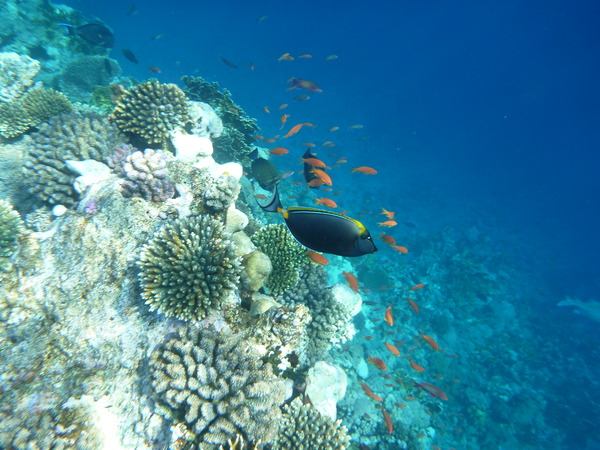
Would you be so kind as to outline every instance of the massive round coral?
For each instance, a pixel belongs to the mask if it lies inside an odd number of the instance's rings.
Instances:
[[[153,389],[158,394],[161,403],[176,420],[181,421],[196,435],[198,444],[204,449],[214,449],[239,435],[247,442],[266,444],[273,442],[276,438],[281,417],[280,405],[291,395],[291,383],[274,375],[270,364],[262,362],[258,354],[246,343],[234,335],[224,332],[219,333],[207,329],[187,328],[181,337],[167,341],[151,354],[150,363]]]
[[[240,259],[236,254],[236,248],[226,236],[221,222],[208,216],[202,216],[201,218],[179,219],[159,230],[151,241],[143,247],[138,265],[141,270],[139,277],[144,297],[151,310],[157,310],[165,315],[172,316],[185,320],[198,320],[206,316],[210,308],[221,308],[225,300],[238,283],[240,274]]]
[[[144,144],[165,144],[173,131],[185,128],[191,120],[188,99],[182,90],[174,84],[163,84],[154,79],[134,87],[121,96],[110,118],[117,126],[123,132],[142,138]]]

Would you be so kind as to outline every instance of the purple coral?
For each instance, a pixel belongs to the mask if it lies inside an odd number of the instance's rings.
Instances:
[[[167,155],[161,150],[146,149],[143,153],[141,151],[137,151],[129,155],[122,162],[120,173],[125,179],[122,185],[122,193],[125,198],[139,196],[148,201],[161,202],[173,197],[175,193],[174,185],[168,180],[167,176],[166,163]]]
[[[139,150],[132,145],[125,143],[121,143],[115,147],[112,155],[107,158],[107,163],[110,168],[116,170],[119,174],[125,176],[121,172],[121,168],[127,157]]]

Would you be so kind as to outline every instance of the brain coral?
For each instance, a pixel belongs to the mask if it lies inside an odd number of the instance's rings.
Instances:
[[[260,251],[266,254],[271,261],[273,269],[265,286],[274,294],[279,294],[286,290],[295,286],[298,282],[299,278],[298,269],[308,264],[308,260],[305,248],[296,242],[296,241],[284,224],[271,224],[262,228],[252,236],[252,241]]]
[[[23,95],[25,91],[31,87],[34,83],[33,79],[38,73],[40,69],[40,65],[38,61],[33,59],[28,56],[10,52],[5,53],[0,53],[0,102],[9,102]]]
[[[151,241],[144,246],[138,263],[141,270],[139,277],[144,297],[151,310],[157,310],[163,314],[185,320],[198,320],[206,316],[210,308],[224,308],[226,299],[239,281],[240,271],[240,259],[236,254],[236,248],[224,234],[222,223],[208,216],[203,216],[190,219],[179,219],[159,230]]]
[[[280,450],[310,450],[315,449],[330,450],[343,450],[349,447],[350,441],[350,437],[347,433],[346,427],[340,426],[341,420],[333,421],[330,417],[322,415],[311,405],[303,405],[300,399],[296,398],[291,404],[283,406],[283,419],[277,441],[276,448]]]
[[[10,102],[0,104],[0,134],[7,138],[15,137],[59,114],[71,111],[72,107],[67,98],[61,93],[52,89],[36,88],[32,88],[27,91],[27,93],[18,99]]]
[[[225,444],[238,433],[246,442],[266,444],[275,441],[281,417],[280,406],[291,393],[290,382],[276,377],[270,364],[264,363],[252,348],[238,337],[223,332],[219,333],[206,329],[187,328],[182,336],[165,342],[151,354],[150,363],[153,388],[158,395],[162,404],[166,405],[176,420],[183,421],[190,430],[197,435],[198,442],[203,449],[212,449]]]
[[[74,180],[77,175],[70,171],[66,166],[66,160],[75,160],[79,161],[89,159],[103,162],[113,149],[122,139],[114,125],[109,124],[105,118],[92,114],[81,115],[77,114],[65,114],[53,118],[46,124],[42,125],[37,132],[30,134],[31,141],[24,158],[24,168],[26,181],[31,192],[49,203],[71,205],[76,201],[77,197],[73,187]]]
[[[142,138],[146,144],[165,144],[173,131],[184,128],[191,122],[188,99],[182,90],[174,84],[163,84],[154,79],[132,88],[121,96],[110,118],[121,131]]]
[[[18,244],[17,240],[24,228],[23,223],[19,215],[6,200],[0,200],[0,271],[4,271],[8,268],[10,258],[17,248]]]

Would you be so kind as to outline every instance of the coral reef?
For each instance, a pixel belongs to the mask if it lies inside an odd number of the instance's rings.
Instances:
[[[276,439],[281,413],[279,407],[291,394],[291,382],[276,377],[270,364],[263,363],[250,346],[238,337],[223,331],[218,333],[208,329],[200,329],[189,327],[179,337],[168,340],[152,353],[150,363],[153,387],[163,405],[167,407],[165,414],[171,413],[176,420],[183,421],[190,430],[197,435],[197,440],[201,447],[209,449],[224,445],[238,434],[251,443],[269,444]]]
[[[163,202],[175,195],[175,187],[167,177],[166,162],[167,155],[161,150],[146,149],[144,152],[138,151],[134,152],[126,157],[120,167],[119,173],[125,180],[122,185],[122,195],[128,198],[139,196],[148,201],[159,202]]]
[[[44,201],[53,204],[64,204],[69,206],[75,202],[77,197],[73,184],[77,176],[66,166],[66,161],[70,160],[79,161],[90,159],[100,162],[104,162],[111,151],[122,139],[115,127],[99,116],[91,114],[85,115],[67,114],[55,117],[30,136],[31,142],[24,159],[24,170],[29,191]]]
[[[10,258],[17,248],[19,235],[21,235],[24,229],[22,220],[18,212],[14,211],[11,205],[4,200],[0,200],[0,272],[7,270]]]
[[[240,258],[236,256],[236,249],[223,232],[223,226],[221,222],[208,216],[198,218],[178,219],[160,229],[149,243],[144,246],[138,264],[141,270],[139,277],[143,292],[143,296],[151,310],[157,310],[165,315],[187,320],[198,320],[206,316],[210,309],[218,308],[226,311],[235,307],[235,301],[229,297],[239,280],[240,268]]]
[[[106,87],[114,77],[121,75],[121,68],[116,60],[102,56],[95,55],[91,56],[87,56],[82,56],[68,63],[58,77],[58,84],[61,91],[74,101],[89,101],[94,87],[102,86]]]
[[[52,89],[36,88],[27,90],[26,94],[19,98],[10,102],[0,104],[0,135],[9,138],[15,137],[59,114],[71,111],[72,107],[67,98],[61,93]]]
[[[219,213],[225,211],[233,202],[239,193],[240,189],[240,185],[236,177],[228,175],[223,175],[213,182],[208,184],[202,193],[202,198],[205,209],[212,213]]]
[[[16,99],[24,94],[27,90],[33,86],[35,77],[40,70],[40,66],[39,62],[25,55],[18,55],[17,53],[7,52],[5,53],[0,53],[0,102],[9,102]]]
[[[226,89],[220,90],[218,83],[209,83],[201,77],[184,76],[182,80],[185,84],[184,92],[192,100],[208,103],[217,113],[223,122],[223,134],[215,140],[216,158],[219,162],[235,160],[245,163],[249,161],[248,155],[254,150],[253,142],[258,130],[256,120],[247,115],[242,108],[233,101],[230,92]]]
[[[283,407],[283,414],[282,423],[275,448],[282,450],[309,450],[313,449],[334,450],[342,450],[348,448],[350,444],[350,437],[345,426],[341,426],[341,420],[336,421],[319,413],[312,405],[303,405],[301,399],[297,398],[289,404]]]
[[[165,147],[173,131],[184,129],[190,123],[189,104],[187,97],[181,89],[173,84],[163,84],[154,79],[140,84],[125,92],[119,99],[110,119],[114,122],[121,131],[142,139],[143,143],[149,145],[158,144]]]
[[[312,318],[308,326],[309,343],[308,354],[311,362],[324,357],[332,346],[338,346],[350,339],[356,333],[352,321],[353,316],[360,310],[360,295],[353,293],[348,287],[336,285],[331,289],[322,289],[328,283],[325,272],[322,266],[310,265],[303,268],[300,273],[299,281],[293,289],[288,289],[280,295],[276,296],[277,300],[285,305],[290,306],[300,303],[304,304],[309,308]],[[359,297],[354,299],[353,294]]]
[[[271,224],[262,228],[252,236],[252,241],[260,251],[266,254],[272,262],[273,269],[265,286],[274,294],[280,294],[289,289],[294,287],[298,283],[299,277],[298,270],[308,264],[308,260],[305,248],[298,244],[287,228],[284,224]]]

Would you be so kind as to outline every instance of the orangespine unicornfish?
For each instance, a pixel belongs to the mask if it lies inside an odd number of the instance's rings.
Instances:
[[[277,212],[282,214],[289,230],[298,242],[313,251],[349,257],[356,257],[373,253],[377,251],[369,232],[363,224],[358,221],[347,216],[328,211],[305,207],[295,207],[283,208],[279,197],[277,185],[275,185],[273,195],[269,202],[265,205],[259,204],[264,211],[271,212]]]

